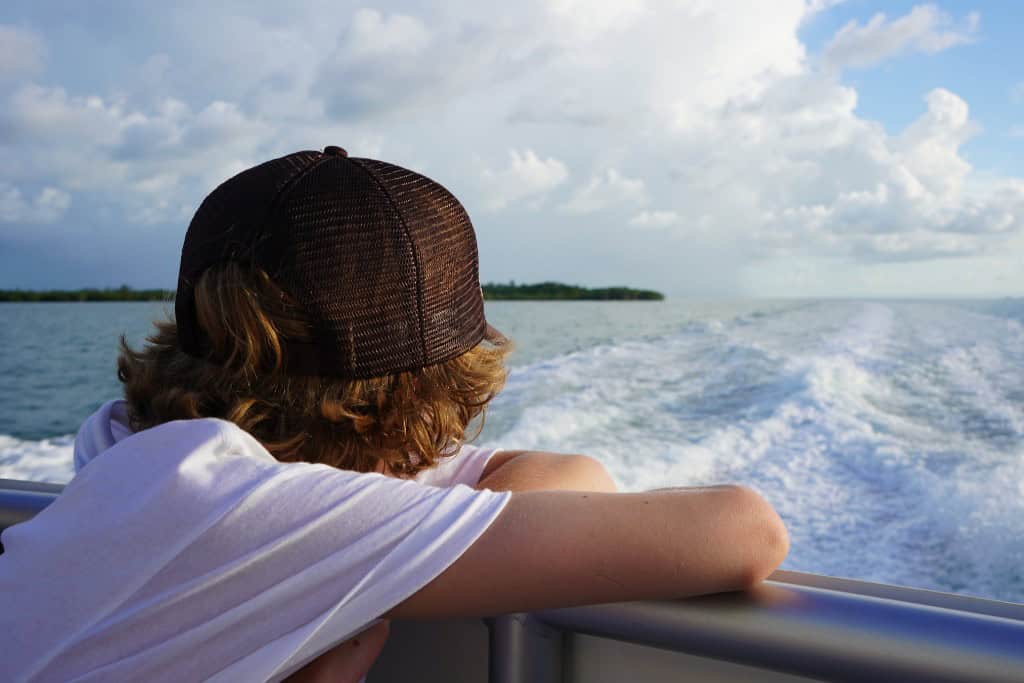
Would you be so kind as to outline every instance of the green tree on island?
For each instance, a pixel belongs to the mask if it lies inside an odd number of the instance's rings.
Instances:
[[[159,289],[134,290],[126,284],[115,289],[109,288],[105,289],[89,288],[74,290],[0,290],[0,302],[70,302],[139,301],[173,301],[174,291]]]
[[[489,283],[483,285],[484,298],[490,300],[664,300],[664,295],[657,291],[635,289],[624,287],[589,288],[549,281],[535,284],[516,284],[514,280],[507,284]]]

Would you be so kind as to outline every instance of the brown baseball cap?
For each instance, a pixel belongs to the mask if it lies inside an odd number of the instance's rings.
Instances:
[[[207,345],[196,318],[194,286],[205,269],[231,260],[262,268],[302,309],[311,327],[308,340],[285,340],[286,374],[366,378],[426,367],[459,356],[486,338],[499,343],[505,338],[485,322],[476,240],[470,219],[459,201],[436,181],[399,166],[367,158],[351,158],[341,147],[329,146],[322,151],[301,151],[260,164],[225,181],[203,200],[188,229],[182,250],[175,309],[177,331],[183,351],[204,358]]]

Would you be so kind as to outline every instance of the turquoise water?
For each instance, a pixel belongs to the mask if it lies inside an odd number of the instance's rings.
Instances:
[[[507,388],[493,403],[480,441],[505,447],[588,453],[603,461],[624,490],[733,481],[760,489],[785,519],[793,541],[786,568],[972,594],[1024,602],[1024,305],[1020,301],[936,302],[852,301],[669,301],[659,302],[495,302],[487,305],[488,319],[517,341]],[[136,343],[147,333],[149,320],[167,307],[162,304],[3,304],[0,312],[0,476],[65,481],[70,475],[70,436],[84,416],[119,391],[114,372],[117,335],[123,331]]]

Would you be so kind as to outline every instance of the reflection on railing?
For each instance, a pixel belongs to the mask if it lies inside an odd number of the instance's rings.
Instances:
[[[615,666],[642,673],[644,681],[677,680],[703,660],[719,668],[698,680],[750,680],[750,670],[838,681],[1024,681],[1024,606],[920,590],[790,572],[778,572],[755,591],[679,600],[599,605],[502,616],[487,620],[489,638],[485,641],[452,627],[425,656],[443,658],[470,645],[478,650],[488,644],[487,672],[430,675],[431,668],[406,656],[399,660],[402,637],[411,642],[446,632],[446,622],[395,625],[392,640],[369,679],[373,683],[389,680],[481,680],[485,677],[493,683],[539,683],[584,680],[594,683],[622,679]],[[0,479],[0,528],[26,520],[56,498],[60,486]],[[623,649],[615,643],[631,643],[689,655],[689,659],[663,659],[655,650]],[[587,666],[587,660],[604,662],[601,666]]]

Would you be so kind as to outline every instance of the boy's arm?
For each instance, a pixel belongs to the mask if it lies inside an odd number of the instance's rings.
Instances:
[[[746,588],[765,578],[781,563],[789,547],[784,525],[771,507],[757,493],[742,487],[726,486],[691,489],[671,489],[628,494],[563,491],[514,492],[498,518],[463,555],[429,584],[385,615],[389,618],[437,618],[487,615],[614,601],[673,598]]]
[[[596,459],[583,455],[528,451],[515,451],[499,451],[493,455],[482,473],[476,488],[500,491],[569,490],[604,492],[617,492],[616,485],[607,471]]]

